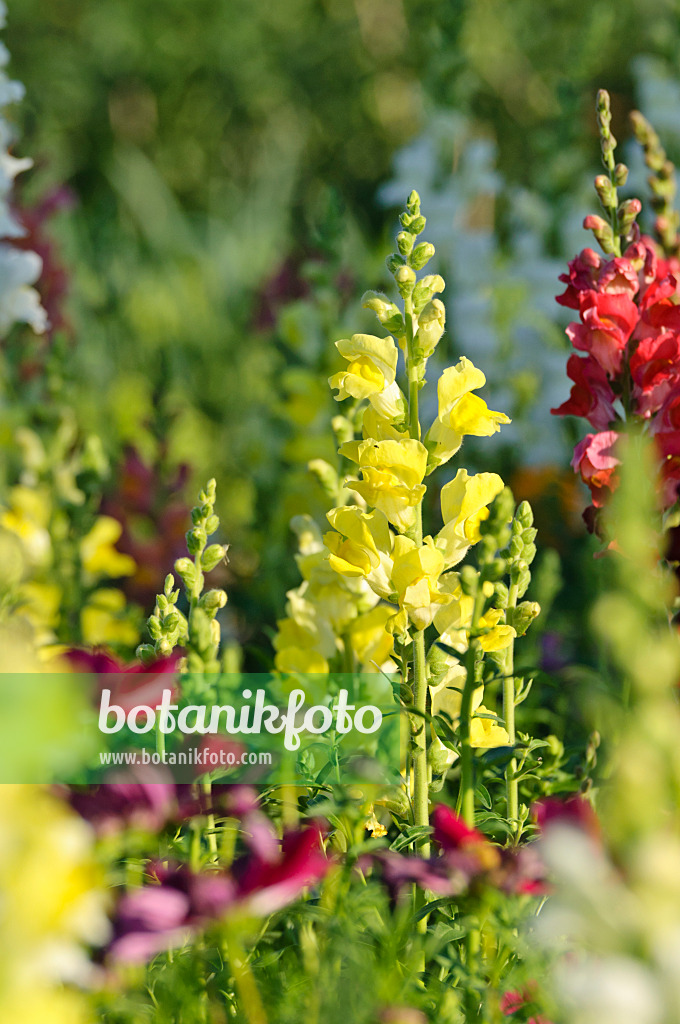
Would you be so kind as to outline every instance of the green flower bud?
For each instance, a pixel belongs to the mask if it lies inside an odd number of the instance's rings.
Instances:
[[[408,213],[414,216],[420,215],[420,197],[417,191],[414,188],[411,192],[407,200],[406,206]]]
[[[219,527],[220,523],[219,517],[215,514],[211,514],[208,518],[205,523],[205,531],[208,536],[214,534]]]
[[[502,582],[500,581],[495,583],[494,587],[496,598],[496,607],[501,608],[506,608],[509,600],[509,594],[508,587]]]
[[[530,503],[524,499],[519,505],[516,512],[516,518],[517,520],[523,528],[528,528],[533,526],[534,518],[532,509]]]
[[[617,202],[616,191],[609,178],[605,175],[597,175],[594,182],[596,191],[602,205],[606,209],[610,209],[616,206]]]
[[[524,636],[531,623],[537,618],[541,611],[540,606],[537,602],[525,601],[518,605],[512,614],[512,625],[515,629],[518,636]]]
[[[413,701],[413,692],[411,687],[406,683],[400,683],[400,698],[404,705],[408,706],[412,705]]]
[[[638,215],[641,211],[642,205],[639,199],[634,198],[626,200],[620,204],[617,213],[617,223],[620,234],[625,235],[629,232]]]
[[[157,656],[157,652],[155,646],[148,644],[140,644],[137,648],[135,653],[136,657],[144,666],[148,666],[156,660]]]
[[[435,248],[430,242],[422,242],[415,247],[409,259],[410,264],[413,269],[417,271],[423,268],[435,254]]]
[[[219,544],[212,544],[206,548],[202,555],[201,563],[204,570],[208,572],[215,568],[226,556],[227,548]]]
[[[537,549],[535,544],[531,543],[524,546],[523,559],[527,565],[530,565],[533,561],[536,555]]]
[[[162,634],[161,624],[159,618],[155,615],[149,616],[148,623],[147,623],[150,636],[155,640],[159,640],[161,638]]]
[[[201,527],[195,527],[187,533],[186,536],[187,549],[190,555],[196,555],[204,549],[207,540],[206,531]],[[176,572],[180,571],[175,563]]]
[[[165,579],[164,584],[164,595],[174,604],[173,595],[173,590],[175,581],[172,574],[168,574]]]
[[[227,602],[227,595],[225,591],[221,589],[211,589],[204,594],[200,599],[199,606],[209,612],[215,612],[225,606]]]
[[[409,229],[412,233],[415,237],[424,231],[426,224],[426,218],[421,215],[412,217]]]
[[[177,560],[174,566],[175,570],[182,580],[184,585],[187,590],[192,590],[196,581],[196,568],[194,564],[189,558],[184,557]]]
[[[173,648],[173,644],[167,638],[163,638],[158,642],[157,647],[157,653],[163,656],[166,656],[172,653]]]
[[[614,172],[614,184],[619,187],[625,186],[628,178],[629,171],[627,166],[622,163],[617,163]]]
[[[416,278],[414,270],[410,267],[403,265],[396,270],[394,276],[400,293],[404,298],[412,293],[415,284]]]
[[[396,239],[397,245],[399,252],[402,256],[408,256],[412,251],[414,243],[414,235],[409,231],[402,231],[397,234]]]

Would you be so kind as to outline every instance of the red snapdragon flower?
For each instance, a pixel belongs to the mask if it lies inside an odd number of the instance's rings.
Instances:
[[[614,472],[621,461],[610,451],[618,439],[617,431],[610,430],[588,435],[576,446],[571,464],[575,471],[580,473],[583,480],[590,488],[593,504],[597,508],[601,507],[607,494],[615,490],[618,482]]]
[[[677,500],[680,483],[680,413],[680,261],[661,258],[653,240],[643,235],[629,245],[622,257],[604,257],[587,248],[569,263],[569,271],[560,278],[568,286],[557,302],[579,312],[581,321],[570,324],[566,332],[576,349],[589,353],[584,360],[572,353],[566,370],[573,383],[568,401],[552,410],[553,414],[582,416],[598,433],[588,434],[576,447],[571,465],[590,489],[594,505],[583,514],[591,530],[596,522],[595,510],[602,507],[618,484],[617,469],[619,461],[612,451],[618,424],[633,417],[646,421],[649,434],[656,437],[661,469],[660,504],[667,509]]]
[[[179,694],[179,684],[176,678],[184,651],[174,650],[171,655],[158,657],[147,666],[137,662],[129,665],[120,662],[105,650],[74,649],[70,650],[63,656],[73,670],[112,677],[101,681],[101,688],[111,689],[111,703],[119,705],[127,713],[140,704],[155,708],[160,705],[163,690],[170,689],[173,701]]]
[[[196,874],[185,864],[155,864],[149,874],[157,882],[125,894],[119,904],[114,923],[114,938],[109,948],[109,955],[114,962],[142,963],[161,951],[174,948],[192,939],[197,931],[227,915],[268,915],[291,903],[308,886],[322,879],[331,865],[322,848],[323,832],[318,824],[287,834],[280,846],[270,825],[269,830],[271,842],[265,842],[262,834],[258,834],[248,853],[235,864],[231,872],[217,869]]]

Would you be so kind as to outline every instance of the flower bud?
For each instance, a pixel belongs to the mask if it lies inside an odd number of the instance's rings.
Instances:
[[[189,558],[184,557],[177,560],[174,566],[175,570],[182,580],[186,589],[189,590],[193,589],[196,579],[196,568],[194,564]]]
[[[617,222],[620,234],[627,235],[638,215],[641,211],[642,205],[639,199],[634,198],[623,201],[620,205],[617,212]]]
[[[396,239],[397,245],[399,252],[402,256],[408,256],[412,251],[414,243],[414,235],[409,231],[402,231],[397,234]]]
[[[448,771],[457,756],[455,752],[444,746],[439,746],[432,743],[428,747],[427,761],[434,775],[442,775]],[[399,1018],[399,1021],[408,1019],[406,1018]]]
[[[211,589],[204,594],[200,600],[199,605],[208,612],[215,612],[225,606],[228,600],[226,592],[221,589]]]
[[[518,605],[512,615],[512,625],[516,631],[517,636],[524,636],[531,623],[537,618],[541,611],[540,606],[537,602],[525,601]]]
[[[442,301],[438,299],[433,299],[425,306],[420,315],[416,341],[422,352],[424,358],[428,358],[433,352],[444,331],[446,316],[446,311]]]
[[[627,166],[622,163],[617,163],[614,172],[614,182],[617,187],[625,186],[628,178],[629,171]]]
[[[594,215],[589,215],[584,219],[583,226],[586,230],[591,230],[605,253],[613,255],[615,248],[613,231],[608,223],[601,217]]]
[[[409,261],[412,268],[417,271],[423,268],[435,254],[435,248],[430,242],[422,242],[414,248]]]
[[[206,534],[206,530],[201,527],[195,527],[187,533],[186,536],[187,549],[190,555],[196,555],[204,548],[207,539]],[[175,564],[175,567],[178,572],[180,571]]]
[[[411,294],[415,285],[416,277],[414,270],[410,266],[400,265],[394,274],[395,280],[397,284],[400,294],[405,297]]]
[[[162,634],[160,619],[155,615],[149,616],[148,623],[147,623],[150,636],[155,640],[159,640]]]
[[[406,206],[408,213],[414,216],[420,216],[420,197],[417,191],[414,188],[411,192],[407,200]]]
[[[157,656],[156,648],[152,645],[148,644],[142,644],[137,647],[135,654],[136,657],[145,667],[151,664],[156,660]]]
[[[219,527],[220,523],[219,517],[213,513],[206,521],[205,526],[205,531],[207,535],[211,535],[216,532]]]
[[[209,572],[217,566],[226,556],[227,547],[219,544],[212,544],[205,549],[202,556],[201,563],[204,570]]]
[[[616,206],[616,191],[609,178],[605,175],[597,175],[594,182],[596,191],[602,205],[606,210]]]

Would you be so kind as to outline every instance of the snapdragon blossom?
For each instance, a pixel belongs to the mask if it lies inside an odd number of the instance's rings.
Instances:
[[[639,236],[620,256],[608,257],[586,247],[569,265],[569,271],[559,278],[568,286],[557,302],[579,313],[579,322],[570,323],[565,332],[579,354],[571,354],[566,370],[573,383],[569,398],[552,414],[580,416],[586,419],[595,432],[587,434],[576,446],[572,466],[590,489],[594,508],[602,507],[618,484],[616,442],[624,424],[633,424],[656,439],[662,479],[660,502],[665,510],[677,501],[680,476],[680,261],[674,257],[665,259],[654,241],[649,236]]]

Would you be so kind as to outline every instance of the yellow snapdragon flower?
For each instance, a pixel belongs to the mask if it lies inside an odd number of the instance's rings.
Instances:
[[[348,485],[365,499],[367,504],[382,511],[390,522],[403,533],[415,524],[415,508],[421,501],[426,489],[422,482],[427,468],[427,450],[419,441],[410,439],[381,441],[365,440],[358,445],[356,456],[362,475],[362,480],[352,480]]]
[[[474,607],[474,598],[463,593],[457,573],[448,573],[440,578],[440,589],[451,596],[449,603],[438,608],[434,617],[434,624],[443,643],[462,653],[468,648]],[[478,641],[481,648],[487,653],[502,650],[508,647],[516,636],[514,628],[500,621],[503,615],[501,609],[490,609],[477,622]]]
[[[329,532],[324,535],[324,542],[329,552],[329,565],[335,572],[347,577],[360,577],[366,580],[376,595],[386,599],[394,592],[390,580],[392,569],[392,552],[394,545],[394,537],[385,514],[377,509],[371,512],[365,512],[357,506],[345,506],[333,509],[326,515],[335,532]]]
[[[503,489],[504,484],[500,476],[494,473],[482,473],[471,475],[464,469],[459,469],[455,478],[442,488],[440,500],[444,526],[437,536],[435,542],[437,547],[443,551],[447,569],[460,562],[470,547],[480,540],[480,523],[489,517],[488,507]]]
[[[452,601],[452,595],[439,590],[439,579],[444,567],[444,554],[435,547],[432,537],[426,537],[422,545],[418,546],[406,537],[398,536],[395,541],[393,566],[391,579],[398,598],[400,608],[406,611],[410,620],[419,631],[431,624],[438,609]]]
[[[386,629],[386,623],[393,613],[392,608],[380,603],[370,611],[359,616],[349,626],[349,634],[351,645],[361,668],[368,671],[380,670],[387,672],[394,671],[396,667],[391,658],[394,646],[394,638]]]
[[[491,436],[500,429],[500,425],[510,423],[510,419],[503,413],[491,411],[483,400],[471,392],[485,386],[486,376],[468,359],[463,356],[456,366],[445,369],[438,382],[438,415],[424,440],[429,450],[431,468],[445,463],[459,450],[465,435],[482,436]]]
[[[457,728],[461,712],[462,694],[466,678],[466,669],[457,659],[447,656],[449,667],[442,681],[435,686],[429,686],[432,716],[443,715],[453,729]],[[470,737],[471,747],[488,748],[508,745],[509,741],[508,732],[491,717],[478,717],[492,714],[483,704],[484,688],[480,686],[473,691],[471,707]],[[447,747],[432,727],[431,734],[431,741],[434,748],[433,759],[437,766],[440,774],[454,763],[458,756],[456,752]]]
[[[336,342],[337,349],[349,364],[346,369],[333,375],[329,379],[330,388],[339,390],[335,400],[341,401],[349,397],[365,399],[377,394],[394,384],[398,357],[398,350],[391,336],[380,338],[372,335],[356,334],[350,339],[342,339]]]

